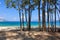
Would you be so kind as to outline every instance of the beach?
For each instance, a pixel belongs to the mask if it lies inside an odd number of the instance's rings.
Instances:
[[[17,26],[11,27],[13,26],[8,26],[4,27],[0,26],[0,31],[6,31],[13,30],[20,29],[20,27],[15,27]]]
[[[0,27],[0,40],[60,40],[60,32],[54,32],[56,33],[52,32],[50,32],[42,31],[44,32],[40,31],[31,31],[33,30],[29,31],[20,31],[20,28],[18,27]],[[36,28],[35,27],[35,29],[36,29]]]
[[[0,40],[60,40],[60,1],[58,0],[0,0]]]

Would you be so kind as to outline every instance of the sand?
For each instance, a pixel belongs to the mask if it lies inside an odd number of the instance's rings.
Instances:
[[[6,27],[0,27],[0,31],[6,31],[13,30],[20,29],[20,27],[13,27],[10,26]]]
[[[44,32],[40,31],[20,31],[20,28],[18,27],[0,27],[0,40],[60,40],[60,33],[58,32],[48,32],[42,31]]]

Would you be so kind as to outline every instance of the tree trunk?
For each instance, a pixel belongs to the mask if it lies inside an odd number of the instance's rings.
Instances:
[[[21,19],[21,14],[19,9],[19,13],[20,25],[20,29],[22,32],[22,28]]]
[[[18,9],[19,13],[20,25],[20,30],[22,31],[21,19],[21,15],[20,10],[19,0],[18,1]]]
[[[29,32],[31,28],[31,24],[30,26],[31,22],[30,24],[31,20],[30,14],[31,16],[30,12],[30,8],[28,11],[29,11],[28,16],[28,30]]]
[[[20,10],[19,8],[19,13],[20,25],[20,29],[22,32],[22,24],[21,15]]]
[[[38,20],[39,28],[38,26],[39,30],[41,30],[40,21],[40,0],[39,0],[38,7]]]
[[[31,18],[30,7],[30,0],[29,2],[29,6],[28,13],[29,11],[28,16],[28,31],[30,31],[31,27],[30,23],[31,25]]]
[[[55,1],[55,33],[56,31],[56,0]]]
[[[49,30],[49,8],[48,10],[49,6],[48,2],[47,3],[47,12],[48,24],[48,32]],[[48,0],[47,0],[47,1],[48,1]]]
[[[51,13],[51,28],[52,32],[54,32],[54,28],[53,19],[53,13]]]
[[[27,17],[27,10],[25,8],[25,13],[26,25],[27,27],[25,28],[28,28],[28,24]]]
[[[42,23],[43,31],[46,31],[46,27],[45,18],[45,0],[43,0],[42,8],[43,6],[42,13]]]
[[[24,32],[24,13],[22,13],[22,22],[23,30]]]
[[[59,14],[57,13],[58,14],[58,18],[59,18],[59,25],[60,25],[60,17]],[[59,26],[60,27],[60,26]]]

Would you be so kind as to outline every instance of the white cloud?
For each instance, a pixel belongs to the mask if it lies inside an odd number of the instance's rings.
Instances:
[[[16,20],[18,18],[15,17],[12,19]]]
[[[5,21],[4,17],[0,17],[0,21]]]
[[[4,19],[4,17],[0,17],[0,19]]]
[[[20,20],[16,17],[11,18],[14,19],[10,21],[18,21]]]

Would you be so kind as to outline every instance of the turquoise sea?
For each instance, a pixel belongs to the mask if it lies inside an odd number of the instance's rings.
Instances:
[[[14,22],[8,21],[4,22],[0,22],[0,27],[4,27],[2,26],[6,27],[7,25],[7,27],[12,26],[12,27],[16,26],[19,27],[20,26],[20,22],[16,21],[17,22],[12,21]],[[34,21],[36,22],[31,22],[31,26],[38,26],[38,22]],[[56,21],[56,26],[59,27],[60,25],[59,21]],[[24,22],[24,26],[26,26],[26,22]],[[48,22],[46,22],[46,27],[48,24]],[[40,22],[40,25],[42,25],[42,22]],[[49,23],[52,24],[52,22]],[[54,22],[53,21],[53,23],[54,23]]]

